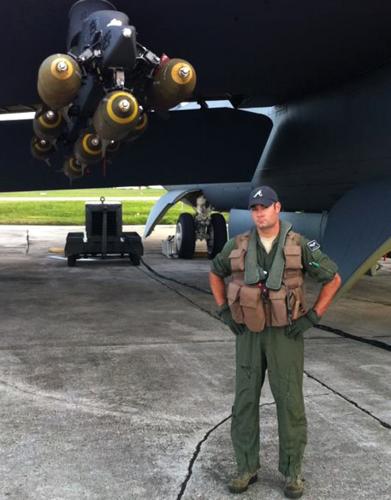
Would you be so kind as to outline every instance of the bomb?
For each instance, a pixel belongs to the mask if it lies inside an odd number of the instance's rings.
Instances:
[[[131,129],[130,130],[124,139],[124,141],[128,142],[132,142],[142,135],[146,130],[148,126],[148,117],[146,113],[143,113],[139,118],[138,123]]]
[[[43,61],[39,69],[38,76],[38,85],[37,83],[38,92],[43,102],[50,108],[54,110],[58,110],[71,103],[76,96],[80,88],[82,75],[81,70],[77,62],[71,57],[65,54],[56,54],[50,56]]]
[[[110,141],[106,147],[106,154],[111,155],[115,154],[119,149],[121,144],[121,142],[112,140],[113,141]]]
[[[34,158],[44,161],[48,161],[51,155],[55,151],[53,146],[48,140],[37,137],[34,136],[31,141],[31,152]]]
[[[131,93],[123,91],[115,91],[106,95],[101,101],[93,116],[93,125],[96,132],[103,141],[121,141],[138,122],[140,111],[138,103],[136,99]]]
[[[70,180],[77,179],[83,177],[84,173],[85,166],[75,158],[73,157],[69,157],[71,158],[66,159],[64,163],[63,169],[64,173]]]
[[[152,105],[156,110],[167,110],[190,98],[194,90],[196,83],[196,74],[192,65],[185,60],[174,58],[159,67],[156,72],[149,91],[149,98]]]
[[[77,161],[82,164],[91,165],[100,161],[102,152],[102,145],[101,141],[97,135],[90,132],[84,132],[79,138],[75,144],[74,149],[74,155]]]
[[[33,121],[33,129],[37,137],[48,140],[50,142],[52,142],[60,136],[63,130],[64,121],[60,113],[52,110],[48,110],[44,112],[42,111],[37,112],[35,117]]]

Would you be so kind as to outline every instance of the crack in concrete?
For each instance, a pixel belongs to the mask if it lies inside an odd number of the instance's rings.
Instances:
[[[197,445],[192,457],[189,463],[188,467],[188,471],[185,479],[182,483],[176,500],[180,500],[185,492],[188,483],[192,475],[193,469],[194,464],[201,450],[202,444],[208,439],[212,432],[213,432],[224,423],[229,420],[233,416],[231,414],[225,418],[208,431]]]
[[[346,299],[354,301],[361,302],[377,304],[389,307],[391,307],[391,303],[387,302],[379,301],[372,300],[370,299],[351,297],[346,297]]]
[[[360,337],[346,332],[342,330],[327,326],[328,325],[316,324],[315,328],[336,334],[336,335],[352,340],[371,345],[375,347],[383,349],[387,351],[391,351],[391,345],[384,342],[378,340],[365,337]]]
[[[191,459],[188,466],[188,471],[185,480],[182,482],[181,487],[176,500],[181,500],[185,492],[188,483],[191,478],[193,472],[193,468],[194,464],[198,457],[201,451],[202,446],[208,439],[212,433],[216,430],[223,424],[233,417],[231,413],[230,415],[222,420],[207,432],[204,436],[198,443]],[[310,399],[322,396],[326,396],[330,394],[330,392],[326,393],[314,394],[303,397],[306,399]],[[263,403],[258,406],[261,408],[267,406],[273,406],[277,403],[271,402]]]
[[[204,308],[188,297],[179,291],[175,288],[170,286],[166,283],[160,279],[157,278],[139,267],[137,267],[138,270],[147,276],[151,279],[157,282],[168,289],[172,291],[179,296],[183,298],[187,301],[192,305],[216,320],[220,319],[212,313],[208,310]]]
[[[152,273],[161,279],[171,281],[180,285],[183,286],[187,287],[196,291],[204,293],[210,295],[212,295],[211,291],[203,288],[180,281],[174,278],[168,277],[161,274],[156,271],[141,258],[140,259],[142,264]]]
[[[308,371],[304,370],[305,375],[309,378],[312,379],[321,385],[329,390],[334,394],[345,400],[347,402],[377,421],[384,427],[387,429],[391,429],[391,425],[384,421],[379,418],[369,411],[362,407],[357,403],[341,393],[337,391],[308,372]]]
[[[232,413],[230,415],[222,420],[207,432],[204,436],[198,443],[191,459],[188,466],[188,471],[185,480],[182,482],[180,490],[177,497],[177,500],[181,500],[185,492],[188,483],[191,477],[193,472],[193,468],[194,464],[198,457],[202,446],[204,442],[206,442],[210,435],[218,428],[232,417]],[[265,403],[260,405],[260,407],[275,405],[275,401],[271,403]]]

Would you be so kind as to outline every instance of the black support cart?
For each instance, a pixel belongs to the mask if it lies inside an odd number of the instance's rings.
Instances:
[[[112,256],[128,256],[132,265],[140,265],[140,259],[143,254],[143,247],[141,238],[137,232],[122,232],[122,204],[119,202],[108,202],[102,197],[99,203],[86,203],[85,208],[85,233],[81,232],[72,232],[68,233],[64,252],[67,259],[68,266],[74,266],[77,260],[91,256],[100,256],[104,258]]]

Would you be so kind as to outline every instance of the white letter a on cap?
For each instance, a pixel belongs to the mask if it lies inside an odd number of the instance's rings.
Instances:
[[[263,190],[259,190],[254,194],[253,198],[260,197],[262,197],[263,196],[262,191]]]

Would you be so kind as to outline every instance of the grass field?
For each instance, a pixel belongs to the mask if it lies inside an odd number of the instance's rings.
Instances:
[[[34,202],[27,201],[23,202],[0,202],[0,224],[47,225],[84,225],[85,219],[85,203],[82,201],[44,201]],[[145,224],[149,213],[155,203],[152,201],[126,201],[122,203],[123,209],[123,224]],[[179,202],[169,210],[160,223],[163,224],[175,224],[180,213],[183,212],[194,212],[191,207]]]
[[[42,197],[43,200],[46,197],[93,197],[97,197],[98,199],[102,196],[109,197],[123,198],[127,197],[148,196],[152,197],[161,196],[166,193],[166,190],[157,188],[131,189],[127,188],[102,188],[98,189],[73,189],[67,190],[47,191],[25,192],[0,193],[0,198],[17,197],[29,198],[30,197]]]
[[[45,198],[82,198],[99,200],[101,196],[108,198],[114,198],[122,200],[123,214],[123,224],[133,225],[146,223],[149,214],[156,201],[140,200],[125,200],[130,197],[159,197],[165,194],[167,190],[156,188],[130,189],[126,188],[102,188],[95,189],[61,190],[57,191],[0,193],[0,224],[33,225],[85,225],[85,202],[80,200],[58,201],[46,201]],[[181,212],[195,213],[193,209],[179,201],[175,206],[170,209],[159,223],[164,224],[175,224]],[[23,198],[23,201],[6,201],[11,197]],[[38,201],[34,200],[29,201],[28,198],[38,198],[43,198]]]
[[[99,200],[101,196],[125,200],[129,197],[159,197],[165,194],[166,190],[158,188],[133,189],[125,188],[103,188],[99,189],[80,189],[49,191],[0,193],[0,224],[56,225],[83,225],[85,221],[85,212],[84,201],[45,201],[45,198],[78,198],[82,197]],[[155,201],[123,201],[123,224],[145,224],[149,213]],[[179,203],[166,214],[161,223],[166,224],[175,224],[179,214],[184,211],[192,212],[191,208],[181,203]],[[12,197],[23,198],[27,201],[5,201]],[[40,197],[43,201],[28,201],[28,198],[36,198]]]

